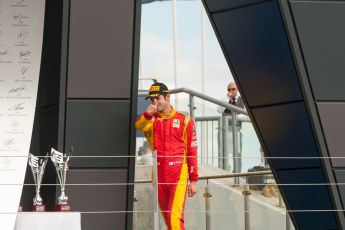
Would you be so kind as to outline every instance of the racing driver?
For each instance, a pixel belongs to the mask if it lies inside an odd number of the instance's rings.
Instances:
[[[143,132],[152,149],[157,152],[158,184],[158,202],[168,230],[184,230],[184,206],[187,192],[189,197],[193,197],[197,191],[198,172],[197,161],[197,143],[193,120],[189,117],[176,111],[170,104],[170,92],[165,84],[156,82],[149,88],[149,94],[146,99],[150,98],[151,102],[144,113],[139,116],[136,121],[136,128]]]

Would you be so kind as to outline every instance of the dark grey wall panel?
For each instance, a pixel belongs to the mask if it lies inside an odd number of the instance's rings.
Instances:
[[[249,106],[257,106],[292,101],[302,100],[302,96],[290,50],[284,27],[277,2],[269,2],[212,15],[214,21],[226,50],[227,54],[232,56],[228,60],[232,65],[232,69],[235,74]]]
[[[345,103],[316,103],[319,111],[321,121],[329,152],[330,157],[344,157],[345,149],[345,143],[344,139],[345,131],[345,124],[344,120],[345,116]],[[341,158],[330,159],[334,167],[345,167],[345,159]]]
[[[39,109],[39,116],[40,124],[39,122],[40,144],[40,148],[39,153],[43,155],[44,155],[48,152],[50,152],[51,147],[57,148],[57,141],[58,119],[58,106],[51,106],[53,107],[48,107]]]
[[[141,0],[48,0],[46,6],[45,23],[37,107],[31,146],[32,152],[36,154],[45,154],[52,146],[61,151],[68,152],[72,144],[74,148],[74,156],[110,156],[101,158],[72,158],[67,183],[122,183],[122,186],[67,186],[67,191],[73,210],[85,212],[92,211],[122,211],[115,214],[82,214],[82,229],[100,229],[104,230],[121,229],[132,229],[133,187],[125,184],[134,182],[134,176],[135,158],[127,157],[135,155],[135,135],[134,120],[136,116],[139,52]],[[42,186],[41,194],[50,211],[56,203],[56,191],[60,189],[56,186]],[[21,202],[24,206],[25,210],[29,210],[35,192],[33,186],[24,186]],[[48,184],[56,184],[56,174],[54,166],[49,160],[43,183]],[[31,172],[28,166],[24,183],[33,183]],[[120,155],[125,158],[113,158]]]
[[[36,109],[34,118],[32,134],[31,137],[30,150],[29,150],[30,152],[35,154],[40,152],[40,117],[39,108],[34,108]]]
[[[124,0],[71,0],[70,19],[70,25],[68,71],[68,77],[67,94],[68,98],[130,98],[131,86],[132,64],[134,1]]]
[[[61,20],[62,18],[62,0],[57,0],[53,1],[49,0],[51,1],[46,1],[45,10],[45,16],[44,27],[43,40],[41,61],[39,86],[38,90],[37,105],[40,107],[46,106],[57,105],[59,98],[59,92],[61,54],[61,38],[62,24]],[[22,76],[24,78],[31,70],[29,67]]]
[[[345,170],[343,169],[335,169],[334,172],[336,177],[337,183],[342,183],[342,185],[339,185],[337,186],[339,190],[341,198],[343,205],[345,204],[345,184],[344,186],[345,182]]]
[[[232,8],[241,7],[251,4],[253,4],[265,2],[270,0],[207,0],[205,1],[207,5],[207,6],[211,12],[223,10]]]
[[[276,179],[281,184],[332,183],[336,181],[328,155],[327,146],[331,153],[345,148],[336,142],[338,137],[333,139],[337,132],[344,133],[343,124],[334,129],[335,123],[339,123],[337,116],[345,117],[339,108],[330,113],[328,108],[317,109],[316,102],[327,102],[344,101],[345,71],[343,71],[345,64],[345,32],[342,25],[345,20],[345,1],[284,0],[260,1],[212,0],[203,0],[210,19],[230,68],[237,83],[262,145]],[[294,185],[292,186],[280,186],[282,194],[296,229],[344,229],[344,212],[330,212],[331,209],[344,210],[338,189],[327,185]],[[275,157],[286,158],[309,158],[307,159],[278,159]],[[345,188],[342,192],[343,201],[345,196]],[[309,213],[302,210],[314,210]],[[331,117],[337,117],[331,121]],[[322,128],[320,123],[321,116]]]
[[[314,95],[316,100],[345,100],[345,95],[344,91],[345,87],[344,67],[345,63],[345,32],[344,28],[345,14],[345,2],[339,1],[315,1],[305,2],[292,1],[291,5],[296,25],[297,30],[300,40]]]
[[[328,211],[334,209],[332,203],[328,186],[326,185],[311,185],[307,186],[303,185],[299,186],[297,184],[324,184],[326,183],[322,169],[297,170],[277,171],[278,178],[285,184],[295,184],[295,185],[280,186],[283,188],[291,210],[315,210],[312,212],[305,211],[301,212],[295,212],[294,216],[297,221],[299,229],[311,229],[315,230],[338,229],[335,216],[336,214]],[[316,210],[322,210],[319,212],[314,211]]]
[[[146,97],[142,96],[138,96],[137,113],[138,116],[145,111],[150,102],[150,100],[145,100]],[[136,129],[136,137],[145,137],[144,133]]]
[[[39,133],[39,151],[33,153],[36,155],[46,155],[46,153],[50,151],[52,147],[57,148],[57,142],[58,136],[57,138],[58,122],[58,106],[52,106],[38,109],[39,117],[39,127],[38,125]],[[53,210],[55,203],[55,193],[56,189],[55,186],[42,186],[41,191],[42,197],[44,200],[48,210]],[[43,180],[43,183],[48,184],[57,184],[57,178],[55,168],[52,162],[49,160],[48,164],[47,164]],[[31,171],[28,176],[32,177]],[[32,197],[30,197],[29,201],[32,201]],[[30,189],[34,188],[32,186],[28,186],[33,188]]]
[[[255,119],[257,123],[264,142],[271,157],[290,157],[294,158],[299,157],[319,157],[318,152],[304,103],[295,103],[291,104],[288,104],[255,109],[252,110]],[[271,159],[276,170],[283,169],[305,168],[310,167],[320,167],[320,161],[317,159]]]
[[[65,151],[69,151],[70,146],[74,146],[74,154],[77,156],[93,156],[97,155],[101,156],[128,156],[129,136],[129,126],[130,122],[129,118],[130,110],[130,102],[126,100],[118,100],[114,101],[110,100],[67,100],[66,122]],[[71,162],[71,167],[128,167],[128,161],[127,157],[122,158],[73,158]]]
[[[126,211],[127,193],[127,187],[123,185],[111,185],[107,186],[95,185],[77,185],[75,186],[66,186],[66,194],[68,197],[73,210],[84,212],[114,211]],[[70,170],[67,179],[69,184],[94,184],[117,183],[127,183],[127,170]],[[120,229],[125,229],[125,219],[126,213],[114,214],[106,214],[82,214],[82,230],[93,230],[97,229],[101,230]]]

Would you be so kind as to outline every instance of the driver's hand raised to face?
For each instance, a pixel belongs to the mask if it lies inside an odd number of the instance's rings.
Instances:
[[[152,116],[156,111],[157,113],[157,99],[153,99],[151,104],[149,104],[146,110],[146,113],[150,116]]]

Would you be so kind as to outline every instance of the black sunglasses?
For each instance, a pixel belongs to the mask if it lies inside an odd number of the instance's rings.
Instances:
[[[232,91],[236,91],[238,89],[236,88],[228,88],[228,92]]]

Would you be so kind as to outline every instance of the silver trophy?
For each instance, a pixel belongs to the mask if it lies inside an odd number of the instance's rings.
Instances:
[[[71,153],[67,154],[62,154],[64,153],[59,152],[52,148],[50,157],[55,167],[58,177],[60,185],[61,190],[61,194],[58,198],[58,203],[55,207],[56,212],[57,211],[70,211],[71,207],[68,203],[68,198],[65,193],[66,181],[66,177],[68,169],[68,165],[70,158]]]
[[[29,153],[29,158],[28,163],[31,168],[35,184],[36,190],[36,195],[33,200],[32,211],[45,211],[45,206],[40,195],[40,189],[44,174],[45,169],[48,159],[46,156],[44,159],[34,156],[33,154]]]

